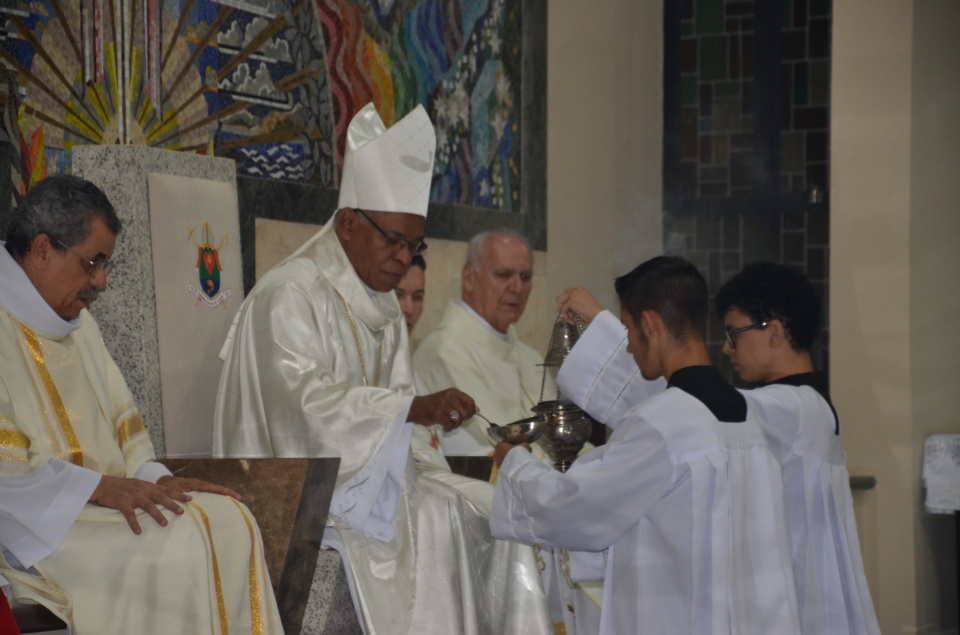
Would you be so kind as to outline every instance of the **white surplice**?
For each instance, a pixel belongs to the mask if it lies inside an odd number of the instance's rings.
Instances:
[[[411,442],[414,424],[405,421],[414,393],[407,332],[395,295],[368,290],[354,271],[330,224],[296,253],[264,276],[242,305],[223,353],[225,363],[217,399],[214,445],[215,456],[292,457],[335,455],[342,457],[325,540],[344,550],[361,621],[369,635],[417,633],[539,633],[551,627],[531,550],[524,546],[491,539],[485,517],[457,490],[414,469]]]
[[[679,387],[663,389],[639,378],[625,363],[622,325],[610,315],[591,324],[564,363],[559,376],[561,390],[593,416],[603,419],[614,431],[606,444],[580,457],[566,473],[555,472],[520,449],[511,451],[501,467],[490,524],[495,536],[595,553],[607,551],[599,560],[604,568],[601,633],[799,633],[795,592],[786,533],[779,466],[767,448],[759,423],[746,409],[745,422],[719,421],[701,400]],[[607,395],[596,377],[604,372],[615,378]]]
[[[790,536],[802,629],[804,633],[878,635],[880,631],[864,571],[839,423],[828,398],[826,377],[819,373],[808,373],[787,377],[760,388],[743,392],[760,420],[772,452],[781,464],[785,491],[786,522]]]
[[[161,527],[142,511],[137,515],[143,532],[135,536],[120,512],[87,503],[104,474],[154,481],[170,472],[154,461],[154,451],[126,383],[105,347],[94,319],[85,311],[73,322],[60,319],[39,295],[17,263],[0,246],[0,542],[5,550],[0,566],[18,600],[43,604],[67,623],[75,634],[162,632],[220,633],[282,633],[279,617],[262,552],[258,527],[247,509],[229,497],[195,493],[183,516],[164,511],[169,526]]]

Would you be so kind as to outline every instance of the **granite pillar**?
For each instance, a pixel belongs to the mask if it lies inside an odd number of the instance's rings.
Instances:
[[[117,264],[109,279],[109,287],[93,305],[91,311],[100,326],[107,347],[117,363],[134,396],[158,456],[166,456],[158,331],[156,286],[152,248],[148,179],[151,174],[169,175],[229,183],[236,191],[236,168],[234,162],[227,159],[128,145],[91,145],[75,147],[73,151],[73,170],[75,174],[96,184],[106,193],[124,224],[113,258]]]

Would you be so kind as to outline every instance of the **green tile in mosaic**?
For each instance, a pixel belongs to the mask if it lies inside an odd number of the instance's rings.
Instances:
[[[793,14],[793,0],[781,0],[781,24],[782,28],[789,28],[792,26]]]
[[[724,82],[718,82],[713,85],[714,96],[719,98],[726,97],[739,97],[741,92],[741,83],[738,81],[728,81]]]
[[[723,2],[716,0],[696,0],[695,14],[697,33],[702,35],[720,33],[723,29]]]
[[[681,36],[690,36],[695,35],[695,24],[691,21],[684,21],[681,26]]]
[[[830,64],[829,60],[819,60],[809,62],[809,84],[810,90],[809,101],[810,105],[817,106],[825,106],[829,105],[830,97]]]
[[[716,99],[714,103],[714,129],[718,132],[736,132],[741,131],[740,102],[739,96]]]
[[[808,64],[802,61],[793,64],[793,97],[792,101],[794,106],[806,106],[809,102],[809,81]]]
[[[801,171],[804,166],[805,135],[801,132],[794,132],[786,131],[780,133],[780,157],[781,171],[788,172],[794,172]]]
[[[695,37],[683,38],[681,44],[681,74],[696,73],[698,69],[698,58],[697,54],[698,48],[698,39]]]
[[[713,136],[714,156],[715,162],[718,164],[726,164],[729,160],[729,136],[724,134],[717,134]]]
[[[690,76],[683,76],[681,79],[681,106],[696,106],[698,93],[697,89],[699,84],[698,78],[695,74]]]
[[[791,231],[783,231],[781,241],[781,255],[783,264],[791,264],[801,266],[805,266],[805,257],[806,253],[805,244],[805,237],[803,232]]]
[[[727,79],[727,48],[726,44],[727,38],[722,35],[717,36],[705,36],[700,39],[699,54],[699,64],[701,81],[710,81]]]

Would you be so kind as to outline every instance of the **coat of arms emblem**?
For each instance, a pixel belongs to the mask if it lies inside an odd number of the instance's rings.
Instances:
[[[209,308],[225,304],[225,300],[230,297],[231,293],[229,289],[221,291],[221,273],[223,269],[220,258],[220,251],[227,246],[228,238],[224,235],[218,246],[214,248],[213,241],[213,233],[208,223],[204,223],[202,231],[202,242],[197,242],[194,233],[195,229],[190,230],[189,238],[193,240],[197,247],[197,258],[195,267],[198,271],[199,281],[199,287],[189,284],[189,290],[197,297],[197,303],[204,302]]]

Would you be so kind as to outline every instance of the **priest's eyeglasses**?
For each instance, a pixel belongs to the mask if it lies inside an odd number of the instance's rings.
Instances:
[[[92,276],[102,271],[105,276],[109,275],[115,264],[110,258],[98,260],[90,260],[69,247],[58,239],[56,242],[63,248],[79,258],[82,264],[83,269],[87,274]]]
[[[423,240],[411,241],[394,232],[387,232],[381,227],[361,209],[357,208],[354,210],[365,218],[386,240],[389,248],[395,251],[399,251],[401,247],[405,248],[411,256],[423,253],[427,248],[427,244]]]
[[[762,329],[769,325],[769,321],[763,321],[746,326],[734,329],[726,328],[724,331],[727,343],[730,345],[731,349],[736,349],[738,335],[744,332],[758,329]]]

